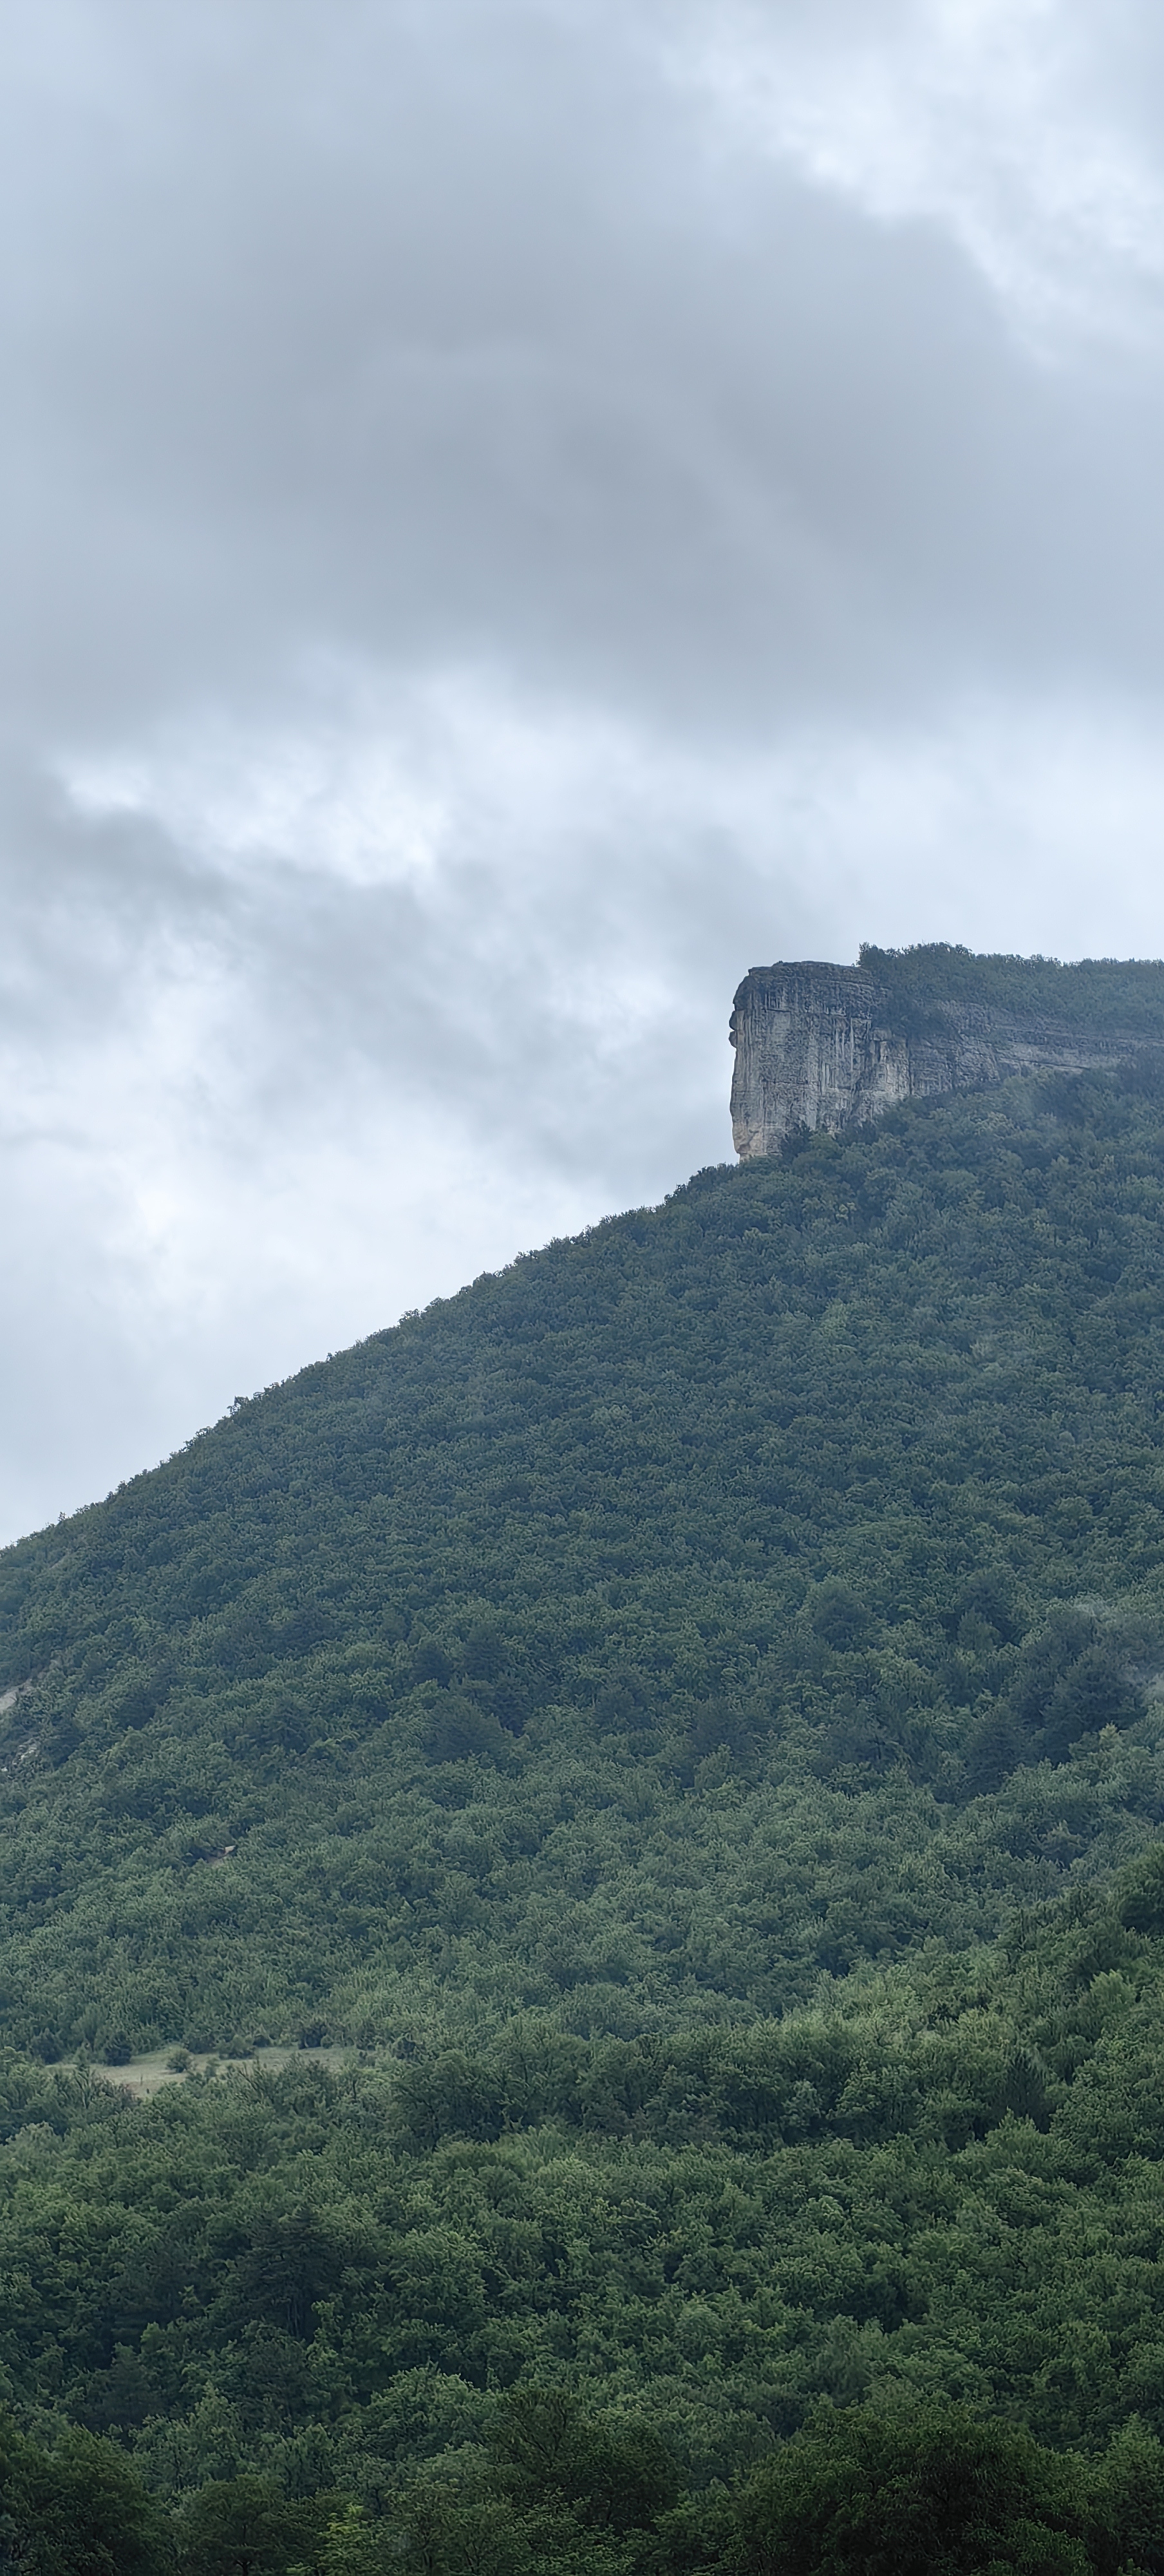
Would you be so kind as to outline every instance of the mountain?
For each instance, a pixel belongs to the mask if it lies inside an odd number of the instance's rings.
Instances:
[[[1156,1833],[1164,1792],[1146,1689],[1158,1650],[1164,1522],[1161,1109],[1153,1060],[1124,1077],[904,1109],[857,1143],[819,1136],[791,1160],[703,1174],[667,1202],[557,1245],[244,1404],[164,1466],[0,1557],[3,1997],[11,2035],[44,2055],[89,2046],[234,2048],[318,2031],[365,2046],[550,2008],[584,2032],[783,2011],[856,1963],[991,1935],[1011,1908],[1108,1869]]]
[[[0,1958],[9,2053],[0,2069],[4,2387],[15,2416],[0,2492],[21,2531],[93,2489],[147,2564],[358,2570],[873,2566],[830,2496],[899,2493],[907,2413],[929,2542],[903,2532],[897,2565],[934,2565],[935,2479],[1004,2499],[976,2565],[1164,2566],[1160,2033],[1164,1978],[1164,1303],[1164,1063],[1143,1049],[1122,1065],[903,1104],[857,1135],[793,1134],[779,1159],[702,1173],[668,1200],[551,1247],[245,1403],[160,1468],[0,1557]],[[88,2071],[155,2051],[243,2059],[250,2072],[186,2071],[143,2104]]]

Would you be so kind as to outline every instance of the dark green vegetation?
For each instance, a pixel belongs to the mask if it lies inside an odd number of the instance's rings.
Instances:
[[[419,2045],[533,2008],[595,2035],[773,2014],[812,1997],[819,1973],[993,1934],[1007,1908],[1109,1868],[1153,1837],[1164,1809],[1161,1724],[1143,1711],[1164,1610],[1164,1124],[1152,1066],[1135,1076],[919,1108],[844,1146],[821,1138],[784,1163],[703,1175],[666,1204],[550,1249],[237,1410],[159,1471],[0,1558],[5,1739],[0,1745],[0,1916],[8,2034],[46,2056],[79,2045],[243,2047],[260,2036]]]
[[[891,998],[890,1020],[908,1033],[922,1033],[926,1012],[945,1004],[972,1005],[1034,1022],[1045,1020],[1066,1028],[1141,1034],[1147,1042],[1164,1037],[1164,962],[1148,960],[1084,960],[1068,964],[1040,956],[977,955],[962,946],[938,943],[888,951],[863,943],[858,964],[885,988]]]
[[[1,2073],[0,2534],[29,2566],[263,2570],[591,2571],[1164,2570],[1164,1702],[1164,1069],[1148,1054],[1112,1078],[1060,1079],[902,1110],[865,1137],[805,1139],[778,1164],[703,1174],[665,1204],[549,1250],[236,1410],[161,1470],[1,1558],[0,1900],[9,2060]],[[83,2057],[175,2043],[236,2053],[263,2039],[347,2045],[350,2065],[186,2079],[139,2106],[87,2073]]]

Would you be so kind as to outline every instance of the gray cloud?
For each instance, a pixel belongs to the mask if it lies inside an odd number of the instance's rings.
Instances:
[[[0,1525],[14,1530],[105,1487],[255,1385],[555,1231],[661,1189],[728,1149],[726,1013],[738,974],[761,958],[928,935],[1059,950],[1159,949],[1161,288],[1164,281],[1164,48],[1147,7],[889,0],[616,9],[612,0],[218,1],[192,12],[140,0],[17,0],[0,134],[0,282],[14,390],[5,418],[0,779],[0,1137],[11,1240],[0,1274],[0,1324],[11,1372]]]

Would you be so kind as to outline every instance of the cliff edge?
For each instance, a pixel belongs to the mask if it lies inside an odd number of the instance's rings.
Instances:
[[[734,1144],[742,1160],[777,1153],[789,1131],[802,1127],[840,1132],[864,1124],[905,1098],[985,1087],[1026,1071],[1071,1071],[1116,1065],[1147,1045],[1164,1044],[1164,962],[1103,960],[1067,965],[1043,957],[977,956],[965,949],[942,945],[894,951],[863,947],[856,967],[811,961],[751,969],[736,992],[729,1035],[736,1054],[731,1100]]]

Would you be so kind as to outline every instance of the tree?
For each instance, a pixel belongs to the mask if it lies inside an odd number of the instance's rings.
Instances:
[[[1088,2489],[1081,2465],[1044,2451],[1023,2431],[975,2418],[965,2410],[930,2405],[886,2418],[865,2407],[818,2419],[758,2471],[742,2499],[740,2518],[747,2566],[758,2576],[987,2576],[1022,2570],[1022,2576],[1085,2576],[1092,2563],[1087,2549]]]
[[[318,2564],[325,2508],[319,2500],[292,2506],[268,2480],[250,2474],[225,2481],[216,2481],[200,2489],[183,2509],[178,2561],[184,2576],[285,2576],[292,2563]]]
[[[21,2436],[8,2418],[0,2421],[0,2513],[5,2550],[25,2576],[160,2576],[167,2555],[162,2517],[124,2457],[111,2444],[69,2427],[51,2453]]]

